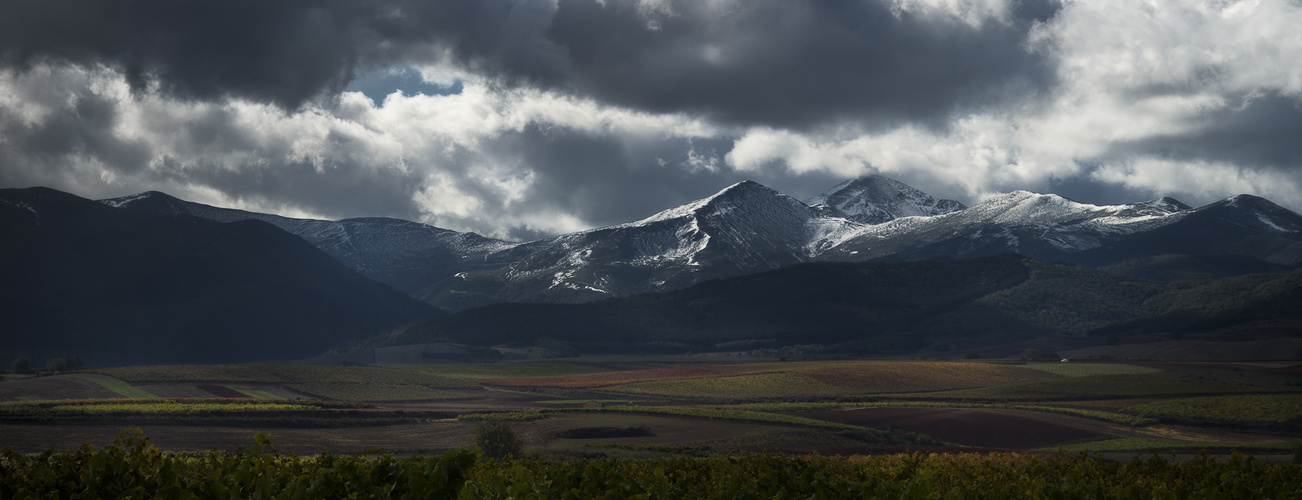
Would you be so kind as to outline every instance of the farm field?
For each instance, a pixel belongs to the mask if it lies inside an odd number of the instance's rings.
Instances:
[[[1156,447],[1184,453],[1204,449],[1220,454],[1239,449],[1270,460],[1292,460],[1294,443],[1302,442],[1302,377],[1291,364],[1069,363],[1026,363],[1015,361],[873,361],[727,362],[696,357],[679,362],[630,356],[592,361],[576,357],[562,361],[370,366],[232,365],[126,367],[0,381],[0,417],[0,449],[35,451],[74,448],[86,440],[103,447],[126,428],[141,428],[166,450],[232,449],[267,431],[295,453],[386,451],[427,455],[472,444],[476,421],[504,419],[522,439],[528,454],[558,457],[656,457],[748,452],[840,454],[875,454],[922,450],[939,452],[1069,450],[1140,453]]]

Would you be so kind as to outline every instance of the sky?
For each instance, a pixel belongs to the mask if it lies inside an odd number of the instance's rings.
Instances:
[[[1089,204],[1125,203],[1170,196],[1196,206],[1241,193],[1261,195],[1295,211],[1302,209],[1302,29],[1300,0],[456,0],[7,0],[0,3],[0,188],[47,186],[96,200],[154,190],[201,203],[293,216],[331,219],[386,215],[511,240],[525,240],[635,220],[749,179],[804,200],[848,178],[877,173],[970,205],[995,194],[1019,189],[1056,193]]]

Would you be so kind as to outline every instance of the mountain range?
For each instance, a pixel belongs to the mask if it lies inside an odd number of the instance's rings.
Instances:
[[[194,216],[225,222],[252,219],[266,221],[302,238],[357,271],[443,309],[455,311],[501,302],[577,303],[635,294],[675,290],[704,281],[749,274],[807,262],[901,261],[968,258],[1012,252],[1036,259],[1100,268],[1156,280],[1206,279],[1262,272],[1285,272],[1302,265],[1302,216],[1259,197],[1243,194],[1195,209],[1171,198],[1121,205],[1090,205],[1054,195],[1017,191],[994,197],[970,207],[953,200],[938,199],[897,181],[876,175],[845,181],[806,203],[751,181],[734,184],[709,197],[626,223],[519,244],[397,219],[369,218],[329,221],[297,219],[205,206],[153,192],[101,202],[121,209]]]
[[[238,362],[293,359],[316,355],[339,343],[404,324],[420,323],[442,313],[392,288],[360,275],[303,240],[258,219],[221,223],[203,218],[123,210],[46,188],[0,189],[0,332],[0,356],[8,360],[25,355],[39,364],[50,357],[76,356],[93,365]]]
[[[582,304],[496,304],[443,317],[392,335],[353,345],[354,350],[444,343],[478,345],[555,346],[595,353],[663,353],[748,351],[783,348],[823,354],[856,354],[889,351],[952,351],[1019,342],[1045,337],[1075,337],[1183,332],[1220,340],[1302,334],[1302,269],[1287,273],[1257,274],[1206,281],[1157,282],[1073,265],[1036,261],[1013,253],[959,260],[907,262],[823,262],[800,264],[766,272],[704,282],[682,290],[618,298]],[[1298,359],[1302,352],[1280,352],[1277,359]]]
[[[372,345],[399,342],[526,342],[548,336],[592,351],[608,344],[644,350],[799,344],[884,349],[1018,339],[1036,335],[1081,335],[1293,318],[1302,253],[1302,216],[1261,198],[1244,194],[1195,208],[1169,198],[1123,205],[1087,205],[1055,195],[1015,191],[967,207],[957,201],[938,199],[891,179],[872,176],[847,181],[806,203],[748,180],[708,197],[631,222],[529,242],[509,242],[392,218],[310,220],[213,207],[153,192],[95,202],[46,188],[0,189],[0,357],[82,355],[94,364],[260,361],[309,357],[341,344]]]

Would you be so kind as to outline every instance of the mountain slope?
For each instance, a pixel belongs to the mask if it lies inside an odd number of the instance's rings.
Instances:
[[[0,230],[6,235],[0,247],[0,345],[6,356],[28,355],[34,359],[72,354],[94,364],[226,362],[286,359],[315,355],[347,339],[435,316],[439,312],[398,292],[355,273],[302,240],[262,221],[244,221],[225,224],[198,218],[122,210],[49,189],[0,189]]]
[[[444,309],[459,310],[502,302],[576,303],[634,294],[678,289],[708,280],[744,275],[805,262],[840,261],[959,259],[1012,252],[1041,260],[1075,263],[1158,280],[1206,279],[1260,272],[1285,272],[1302,264],[1302,217],[1260,198],[1241,195],[1196,210],[1172,198],[1121,205],[1091,205],[1050,194],[1017,191],[993,197],[970,208],[951,200],[939,200],[901,183],[877,175],[846,181],[818,197],[811,206],[753,182],[740,182],[704,199],[666,210],[642,220],[519,244],[392,219],[303,220],[217,208],[177,200],[155,192],[103,202],[112,206],[168,214],[188,214],[221,221],[255,219],[268,221],[298,235],[350,267]]]
[[[1081,336],[1103,332],[1123,334],[1224,327],[1260,321],[1287,321],[1302,333],[1302,310],[1287,305],[1302,297],[1302,270],[1287,274],[1244,277],[1208,282],[1160,283],[1070,265],[1047,263],[1008,254],[966,260],[895,263],[809,263],[752,275],[707,282],[673,292],[633,296],[583,304],[497,304],[440,318],[389,341],[394,345],[436,341],[490,345],[506,343],[526,344],[545,337],[590,352],[651,352],[720,351],[801,345],[824,352],[869,352],[887,349],[959,349],[1052,336]]]
[[[538,243],[539,251],[502,269],[461,273],[428,289],[420,297],[432,303],[455,310],[496,302],[580,302],[616,296],[682,288],[701,281],[764,271],[810,260],[811,250],[831,235],[858,224],[843,219],[827,217],[811,206],[750,181],[735,184],[707,198],[655,214],[639,221],[562,236]]]
[[[1059,196],[1016,191],[995,197],[966,209],[936,216],[904,218],[865,228],[847,236],[824,257],[830,260],[961,258],[1012,252],[1043,260],[1062,260],[1068,255],[1096,247],[1126,235],[1155,229],[1179,220],[1188,206],[1170,198],[1133,204],[1102,206],[1079,203]]]
[[[1178,220],[1168,225],[1128,236],[1069,257],[1072,262],[1160,280],[1204,279],[1240,275],[1249,273],[1284,272],[1302,265],[1302,216],[1262,198],[1249,195],[1239,195],[1188,211]]]
[[[472,233],[462,233],[415,222],[389,218],[356,218],[333,221],[292,218],[216,207],[180,200],[160,192],[147,192],[136,195],[100,201],[112,207],[155,213],[193,216],[221,222],[256,220],[267,222],[302,238],[354,270],[366,276],[408,293],[414,293],[440,280],[465,270],[501,267],[528,255],[532,247],[488,238]]]
[[[938,199],[903,183],[877,175],[870,175],[843,182],[824,193],[808,201],[811,206],[828,208],[834,215],[865,224],[879,224],[903,217],[939,215],[965,209],[966,205],[954,200]]]

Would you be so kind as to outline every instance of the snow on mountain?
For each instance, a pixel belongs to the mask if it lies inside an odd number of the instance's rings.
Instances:
[[[130,196],[99,201],[104,204],[118,208],[176,215],[188,215],[225,223],[246,220],[259,220],[270,223],[305,240],[351,268],[371,278],[410,293],[415,292],[439,280],[468,268],[497,267],[517,259],[529,250],[527,246],[483,237],[474,233],[462,233],[414,222],[389,218],[358,218],[335,221],[290,218],[282,216],[222,208],[181,200],[159,192],[147,192]]]
[[[879,224],[902,217],[939,215],[956,211],[966,208],[961,202],[947,199],[937,199],[921,191],[898,181],[877,175],[872,175],[846,181],[807,202],[817,207],[826,207],[832,209],[836,215],[864,224]]]
[[[1067,254],[1098,247],[1106,242],[1132,233],[1150,230],[1175,222],[1186,213],[1188,206],[1169,198],[1141,203],[1103,206],[1079,203],[1057,195],[1015,191],[994,197],[966,209],[939,215],[901,218],[881,224],[864,227],[852,234],[845,234],[827,255],[829,259],[856,260],[896,256],[902,258],[954,258],[1006,252],[1015,252],[1041,259],[1058,259]]]
[[[452,289],[439,291],[426,298],[436,303],[469,295],[469,290],[493,289],[508,300],[567,302],[681,288],[703,280],[763,271],[811,260],[809,247],[835,233],[859,225],[841,218],[827,217],[817,209],[754,182],[746,181],[727,187],[712,196],[664,211],[637,221],[565,235],[539,243],[541,250],[501,272],[466,273],[460,282],[451,282]]]
[[[1302,216],[1260,198],[1242,195],[1196,209],[1170,198],[1123,205],[1091,205],[1051,194],[1016,191],[993,197],[971,207],[934,197],[894,180],[873,176],[843,182],[807,204],[751,181],[734,184],[710,196],[634,221],[526,243],[511,243],[395,219],[369,218],[328,221],[297,219],[219,208],[179,200],[156,192],[102,202],[123,208],[192,215],[220,221],[260,219],[296,234],[358,271],[440,307],[455,310],[501,302],[581,302],[610,297],[683,288],[705,280],[750,274],[804,262],[831,261],[950,259],[1014,252],[1034,258],[1100,266],[1113,265],[1137,255],[1183,254],[1221,242],[1223,252],[1286,267],[1302,262]],[[1267,250],[1246,250],[1264,235],[1273,235]]]

